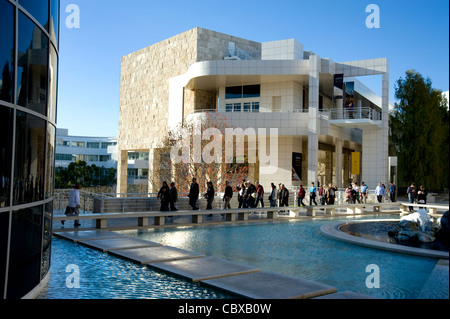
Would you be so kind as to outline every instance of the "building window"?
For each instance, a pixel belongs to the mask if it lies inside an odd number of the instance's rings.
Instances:
[[[233,106],[233,111],[236,112],[241,112],[241,103],[234,103]]]
[[[260,85],[248,85],[246,86],[242,86],[226,87],[225,90],[225,98],[228,99],[250,98],[260,97]]]
[[[0,106],[0,136],[3,136],[0,140],[0,207],[9,206],[10,199],[10,195],[12,155],[12,148],[13,126],[13,118],[14,114],[13,110],[9,108],[4,106]]]
[[[27,114],[18,110],[16,113],[16,132],[15,153],[14,188],[13,204],[15,205],[33,202],[34,201],[43,200],[45,157],[45,147],[46,129],[46,125],[45,121],[35,116]]]
[[[71,161],[75,160],[75,156],[74,156],[71,154],[56,154],[55,157],[56,160],[61,161]]]
[[[111,155],[99,155],[99,161],[102,162],[106,162],[110,160],[111,160]]]
[[[250,112],[251,108],[251,104],[250,102],[246,102],[245,104],[244,102],[243,111],[246,112]]]
[[[96,149],[100,148],[100,143],[98,142],[87,142],[87,148],[92,148]]]
[[[97,162],[98,160],[98,155],[85,155],[85,160],[88,162]]]
[[[107,149],[108,146],[112,146],[118,144],[114,142],[102,142],[102,149]]]
[[[19,30],[18,45],[19,55],[17,73],[17,104],[31,109],[44,115],[47,115],[47,97],[48,75],[48,56],[49,40],[42,30],[21,12],[19,12]]]
[[[13,98],[14,60],[14,54],[11,53],[14,52],[14,7],[6,1],[0,1],[0,8],[1,15],[0,24],[0,34],[1,38],[0,49],[0,99],[11,103]]]
[[[84,142],[76,141],[72,141],[72,147],[78,147],[83,148],[85,147],[85,143]]]
[[[252,102],[252,112],[259,112],[259,102]]]
[[[23,7],[48,31],[49,11],[49,5],[48,0],[19,0],[19,4]]]
[[[233,108],[233,104],[229,103],[231,104],[226,104],[226,112],[232,112]]]

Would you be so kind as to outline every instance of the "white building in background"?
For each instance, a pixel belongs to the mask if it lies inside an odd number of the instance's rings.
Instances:
[[[84,161],[89,165],[95,165],[99,167],[112,168],[117,168],[117,138],[113,137],[99,137],[77,136],[68,135],[68,129],[58,128],[56,136],[55,168],[67,168],[71,162],[75,162],[79,160]]]

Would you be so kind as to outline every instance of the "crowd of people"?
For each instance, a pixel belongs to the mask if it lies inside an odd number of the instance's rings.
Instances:
[[[308,206],[304,201],[309,192],[309,205],[334,205],[338,188],[331,183],[317,186],[312,182],[309,189],[305,189],[301,184],[297,194],[297,203],[298,207]],[[236,186],[238,201],[238,208],[248,208],[265,207],[264,188],[257,180],[254,185],[251,181],[244,179],[240,184]],[[176,211],[175,203],[178,201],[178,193],[174,182],[170,183],[170,188],[166,181],[159,191],[157,196],[161,201],[160,211]],[[363,181],[360,187],[357,181],[348,185],[345,191],[345,202],[349,204],[366,203],[369,191],[368,186]],[[284,184],[279,183],[278,187],[272,182],[267,200],[270,207],[284,207],[289,206],[289,199],[290,193]],[[396,202],[396,186],[392,183],[387,187],[380,182],[375,189],[376,201],[382,203],[388,195],[391,202]],[[200,188],[195,177],[193,178],[189,190],[189,206],[194,210],[199,210],[198,203],[200,195]],[[426,203],[426,192],[421,185],[420,190],[416,191],[413,183],[408,189],[408,194],[410,201],[419,200],[423,203]],[[231,200],[234,194],[232,186],[226,180],[224,193],[222,199],[225,209],[231,209]],[[207,209],[212,209],[213,202],[215,197],[215,190],[212,182],[208,180],[206,192],[203,195],[207,202]]]

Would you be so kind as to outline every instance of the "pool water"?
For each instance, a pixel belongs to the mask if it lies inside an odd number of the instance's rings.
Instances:
[[[193,283],[153,270],[147,266],[138,264],[59,238],[53,236],[52,243],[52,253],[49,282],[36,299],[225,299],[234,297],[225,293]],[[66,270],[67,265],[76,265],[79,270],[79,287],[74,287],[76,280],[72,279],[75,272],[71,269]]]
[[[123,231],[125,234],[200,253],[240,263],[268,271],[272,271],[299,278],[311,280],[334,286],[340,291],[349,290],[384,299],[434,299],[449,298],[449,288],[448,275],[442,283],[432,289],[424,288],[438,260],[436,259],[395,253],[349,244],[326,237],[320,231],[320,227],[330,220],[318,219],[306,221],[300,221],[234,224],[228,224],[205,226],[197,226],[157,229]],[[371,273],[366,267],[372,264],[379,266],[380,288],[370,288],[366,287],[366,280]],[[398,216],[391,216],[388,218],[398,218]]]

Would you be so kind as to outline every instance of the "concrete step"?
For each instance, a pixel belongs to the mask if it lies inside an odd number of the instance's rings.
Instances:
[[[256,268],[250,267],[229,261],[211,257],[189,259],[166,262],[150,263],[149,266],[161,270],[186,278],[193,282],[197,282],[210,279],[232,276],[240,275],[255,272],[259,272],[260,270]]]
[[[128,236],[118,233],[112,231],[100,230],[92,230],[88,231],[68,231],[54,232],[55,236],[69,240],[73,242],[77,242],[81,240],[95,240],[99,239],[122,238],[127,238]]]
[[[331,286],[307,280],[295,278],[276,273],[263,271],[264,272],[257,272],[235,276],[201,281],[206,285],[228,291],[246,298],[257,299],[302,299],[315,297],[336,292],[338,290]]]
[[[141,239],[137,238],[129,237],[120,237],[118,238],[99,239],[91,240],[79,240],[78,243],[85,246],[105,252],[115,250],[135,248],[142,247],[161,246],[161,244]]]
[[[184,259],[197,258],[204,257],[205,255],[169,246],[156,246],[152,247],[144,247],[140,248],[126,249],[116,250],[110,251],[111,254],[130,260],[137,263],[144,264],[179,260]]]

